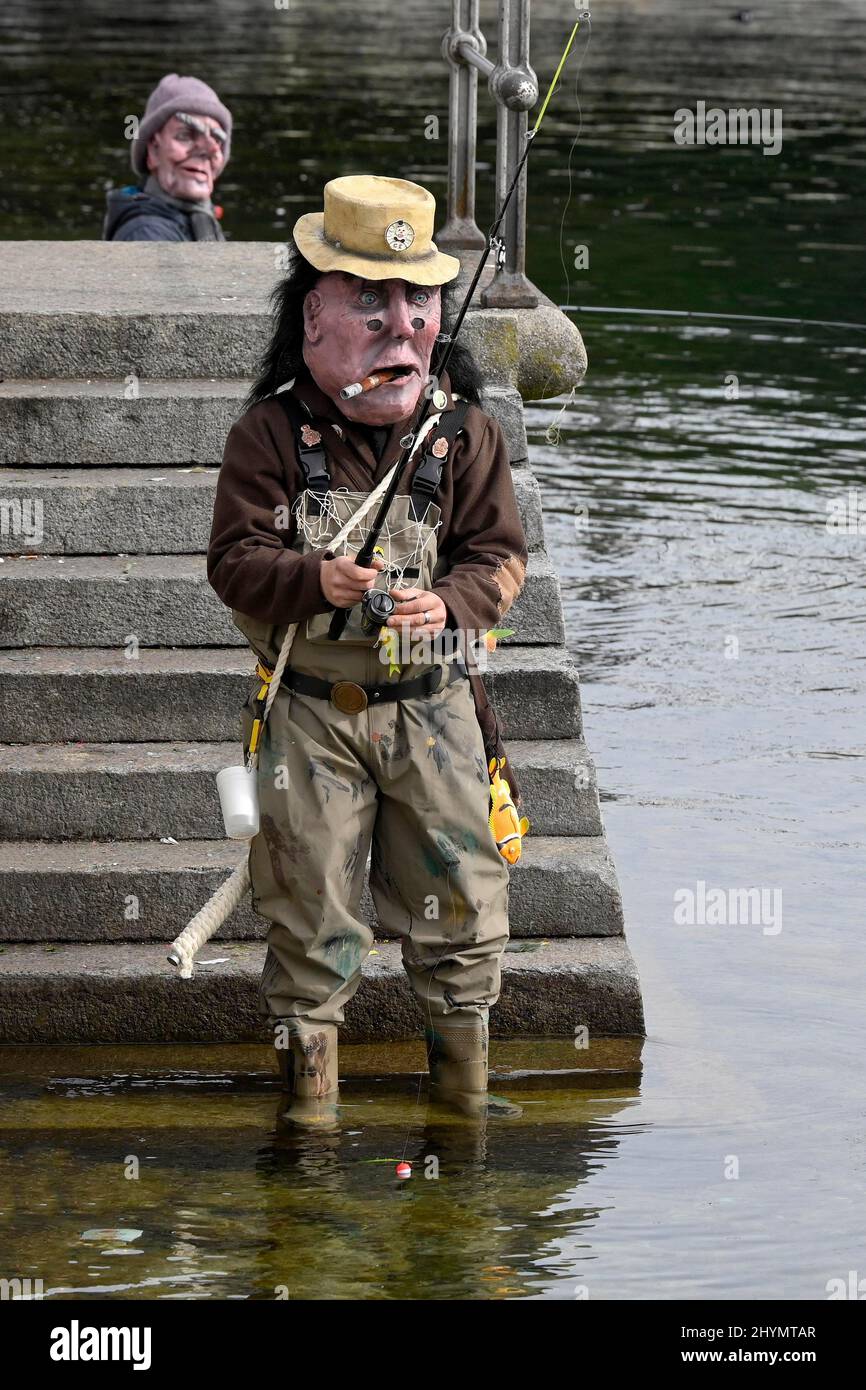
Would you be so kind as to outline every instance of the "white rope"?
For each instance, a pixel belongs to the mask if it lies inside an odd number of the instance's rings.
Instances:
[[[248,852],[229,878],[225,880],[174,941],[168,955],[169,961],[179,969],[180,978],[192,979],[195,955],[235,910],[250,887]],[[248,765],[256,765],[265,724],[279,687],[299,624],[294,622],[288,627],[269,686],[256,752]],[[345,540],[359,521],[370,511],[387,489],[397,465],[396,464],[371,492],[360,507],[329,544],[331,549],[337,549]],[[438,413],[428,417],[416,438],[409,457],[410,462],[423,441],[441,417]]]
[[[250,887],[248,856],[245,856],[229,878],[223,882],[213,895],[188,924],[172,945],[168,959],[179,968],[180,977],[184,979],[192,978],[194,958],[199,949],[209,940],[240,903]]]

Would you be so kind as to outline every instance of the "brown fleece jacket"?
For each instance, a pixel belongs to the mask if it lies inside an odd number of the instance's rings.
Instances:
[[[294,623],[331,609],[320,588],[319,568],[334,552],[324,549],[302,555],[290,548],[296,539],[294,524],[277,527],[304,484],[289,420],[279,401],[272,398],[254,405],[233,426],[227,438],[217,487],[206,569],[212,586],[226,606],[276,624]],[[449,628],[485,630],[499,626],[523,586],[528,556],[526,540],[516,501],[506,443],[499,423],[473,404],[455,443],[434,500],[441,510],[441,524],[437,532],[437,575],[433,589],[445,602]],[[367,492],[384,477],[400,454],[400,439],[410,423],[408,418],[391,425],[381,457],[377,460],[366,429],[347,419],[303,369],[292,392],[311,412],[313,426],[321,432],[332,486]],[[499,729],[478,671],[470,673],[477,712],[490,756],[494,749],[504,757]],[[418,458],[406,471],[398,491],[409,493]],[[516,804],[520,803],[513,770],[505,768]],[[446,411],[455,408],[447,375],[442,383],[447,395]]]

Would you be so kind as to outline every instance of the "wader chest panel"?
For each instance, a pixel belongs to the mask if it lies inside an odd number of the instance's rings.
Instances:
[[[385,566],[374,586],[383,591],[399,586],[430,590],[435,582],[438,555],[436,534],[441,521],[441,508],[432,500],[438,490],[445,462],[464,421],[469,404],[462,401],[432,428],[422,448],[422,455],[411,480],[409,493],[394,496],[378,543]],[[307,485],[292,505],[298,532],[291,548],[302,554],[326,547],[369,494],[342,488],[332,490],[321,433],[290,389],[277,394],[292,426],[298,460]],[[373,647],[378,642],[378,629],[369,635],[362,630],[360,602],[351,608],[340,642]],[[332,611],[307,618],[303,632],[308,643],[333,645],[328,635]],[[345,541],[341,554],[359,553],[377,511],[375,506]]]

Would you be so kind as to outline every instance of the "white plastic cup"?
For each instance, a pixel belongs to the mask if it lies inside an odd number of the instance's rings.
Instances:
[[[216,778],[226,835],[231,839],[248,840],[259,833],[259,811],[257,791],[257,773],[255,768],[248,771],[245,765],[234,765],[221,770]]]

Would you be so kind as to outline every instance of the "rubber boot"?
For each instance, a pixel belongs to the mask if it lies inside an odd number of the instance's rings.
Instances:
[[[459,1023],[454,1024],[443,1018],[436,1019],[434,1025],[426,1030],[431,1100],[443,1102],[467,1115],[478,1116],[486,1114],[488,1074],[488,1028],[486,1019],[479,1015],[462,1018]]]
[[[336,1025],[320,1023],[304,1023],[294,1019],[280,1021],[274,1025],[275,1038],[274,1043],[281,1081],[284,1088],[297,1097],[308,1099],[321,1099],[338,1090],[338,1031]]]
[[[444,1102],[461,1113],[474,1118],[493,1116],[516,1117],[522,1115],[522,1108],[488,1092],[488,1052],[489,1038],[487,1018],[477,1015],[462,1019],[459,1024],[450,1024],[448,1019],[437,1019],[432,1029],[426,1030],[431,1100]]]
[[[334,1024],[310,1024],[291,1032],[291,1048],[294,1068],[293,1093],[297,1098],[321,1100],[338,1090],[338,1030]]]
[[[287,1042],[288,1046],[276,1047],[278,1062],[284,1087],[290,1091],[292,1098],[284,1117],[306,1128],[335,1128],[337,1121],[338,1086],[338,1031],[336,1025],[316,1023],[301,1024],[295,1019],[286,1023],[287,1035],[277,1030],[277,1041]]]

